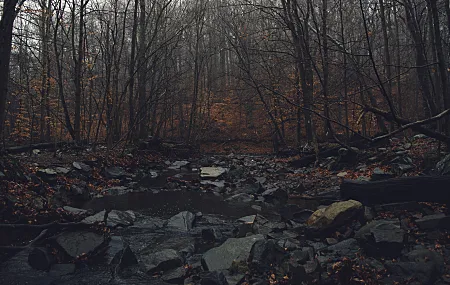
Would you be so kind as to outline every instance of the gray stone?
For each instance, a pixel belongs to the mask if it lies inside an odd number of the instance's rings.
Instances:
[[[44,182],[51,183],[55,183],[57,179],[57,173],[56,171],[52,169],[47,168],[45,169],[39,169],[36,173],[37,176],[41,178]]]
[[[379,168],[375,168],[371,176],[371,180],[374,181],[384,180],[389,179],[394,177],[394,174],[390,172],[387,172]]]
[[[359,245],[357,240],[352,238],[350,238],[337,243],[328,247],[326,251],[330,251],[336,256],[352,256],[357,253],[359,249]]]
[[[163,276],[160,278],[164,281],[171,284],[182,284],[186,273],[186,271],[184,267],[179,267],[166,272],[164,272]]]
[[[225,243],[218,247],[211,249],[204,254],[202,258],[202,263],[206,270],[212,271],[217,270],[222,270],[229,269],[233,262],[234,261],[246,261],[250,254],[252,248],[255,243],[259,240],[263,240],[264,236],[259,234],[247,237],[241,238],[229,238]]]
[[[201,167],[200,169],[201,171],[200,176],[203,178],[217,178],[227,172],[227,169],[222,167]]]
[[[436,164],[436,171],[441,175],[449,175],[450,173],[450,154],[448,155],[447,155],[441,160]]]
[[[274,241],[272,240],[257,240],[253,245],[249,257],[249,262],[259,270],[264,270],[264,268],[268,267],[274,262],[276,258],[277,252]]]
[[[108,249],[105,254],[107,260],[109,265],[113,266],[117,266],[121,269],[134,264],[138,263],[136,257],[128,245],[123,241],[122,237],[118,236],[112,236],[110,240]]]
[[[125,176],[126,173],[125,172],[121,167],[113,166],[111,167],[106,167],[104,171],[106,177],[110,179],[119,179]]]
[[[70,169],[63,167],[56,167],[55,169],[57,173],[62,174],[68,174],[70,171]]]
[[[450,217],[445,215],[445,214],[440,213],[442,214],[437,214],[425,216],[422,218],[415,221],[419,228],[423,230],[425,230],[432,229],[430,230],[439,229],[450,229]]]
[[[152,274],[156,272],[163,271],[167,271],[183,265],[183,260],[181,256],[175,250],[171,249],[164,249],[164,250],[152,253],[148,255],[141,255],[141,264],[144,269],[148,274]]]
[[[378,255],[394,257],[398,256],[404,245],[405,232],[404,231],[397,222],[381,220],[375,220],[365,225],[355,234],[355,238],[358,239],[366,251],[370,255]]]
[[[72,164],[75,169],[80,170],[86,172],[90,172],[92,170],[90,166],[84,163],[80,162],[73,162]]]
[[[234,195],[226,199],[225,200],[225,201],[233,203],[249,203],[253,201],[254,201],[254,197],[252,195],[244,193],[241,193]]]
[[[205,180],[200,182],[202,183],[200,184],[205,185],[211,185],[216,187],[221,188],[225,187],[225,181],[223,180],[217,181]]]
[[[251,216],[246,216],[238,219],[237,221],[242,223],[249,224],[253,224],[255,222],[257,215],[249,215]]]
[[[203,275],[200,281],[200,285],[229,285],[229,284],[223,272],[215,271],[214,271],[206,273],[204,276]]]
[[[192,229],[194,225],[195,219],[195,215],[192,213],[187,211],[183,211],[169,219],[167,225],[168,228],[173,230],[186,231],[186,232]]]
[[[272,188],[274,189],[269,189],[265,191],[261,194],[263,196],[265,200],[271,201],[275,200],[282,201],[286,201],[288,198],[288,193],[286,190],[278,188]]]
[[[412,279],[417,279],[419,282],[419,284],[433,284],[438,277],[438,272],[436,272],[433,264],[425,262],[396,262],[388,261],[384,264],[389,273],[393,275],[392,278],[398,282],[404,281]]]
[[[72,214],[78,215],[82,215],[88,212],[86,211],[88,210],[80,209],[68,206],[64,206],[63,209],[67,212],[71,213]]]
[[[211,228],[207,229],[203,229],[202,232],[202,239],[206,241],[210,241],[212,242],[219,241],[223,239],[223,236],[220,230],[216,228]]]
[[[188,161],[176,161],[172,163],[171,166],[167,167],[170,169],[172,169],[176,170],[181,168],[190,164],[190,162]]]
[[[57,237],[56,241],[61,248],[70,256],[74,258],[83,254],[87,254],[91,252],[95,251],[103,244],[104,240],[103,236],[92,232],[86,231],[77,231],[73,232],[64,232]]]
[[[107,219],[107,226],[111,227],[124,226],[129,226],[133,225],[134,221],[136,220],[136,216],[134,212],[130,210],[126,211],[111,210],[108,214]]]

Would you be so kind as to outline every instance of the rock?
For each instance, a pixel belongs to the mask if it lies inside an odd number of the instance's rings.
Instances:
[[[127,187],[123,186],[115,186],[113,187],[107,188],[103,190],[102,189],[102,194],[107,195],[111,195],[116,196],[125,194],[132,191],[132,190]]]
[[[70,171],[70,169],[63,167],[56,167],[55,169],[57,173],[61,174],[65,174],[64,175],[69,173]]]
[[[347,200],[349,201],[338,202],[334,203],[327,207],[319,210],[315,211],[307,221],[307,225],[319,229],[326,229],[332,227],[336,227],[341,225],[351,219],[361,211],[363,206],[360,202],[353,200]]]
[[[190,162],[188,161],[176,161],[172,163],[171,166],[167,167],[170,169],[178,170],[179,169],[190,164]]]
[[[436,214],[432,215],[428,215],[422,218],[415,221],[419,228],[423,230],[445,229],[450,229],[450,216],[446,216],[445,214]]]
[[[80,170],[84,172],[89,172],[91,171],[91,167],[88,165],[84,163],[80,162],[73,162],[72,164],[75,169]]]
[[[70,264],[53,264],[49,271],[49,274],[50,276],[59,277],[67,275],[72,274],[74,273],[76,269],[76,265],[72,263]]]
[[[216,187],[221,188],[225,187],[225,181],[223,180],[217,181],[205,180],[200,182],[202,183],[200,184],[205,185],[211,185]]]
[[[257,215],[249,215],[251,216],[246,216],[238,219],[237,222],[243,223],[246,224],[253,224],[256,220]]]
[[[121,269],[134,264],[138,263],[135,255],[127,244],[123,241],[122,237],[118,236],[112,236],[109,243],[109,247],[105,254],[108,264],[112,266],[117,266]]]
[[[86,231],[77,231],[73,232],[64,232],[57,237],[56,240],[57,244],[70,256],[74,258],[82,254],[87,254],[96,251],[103,244],[104,240],[103,236],[97,234],[92,232]]]
[[[384,256],[395,257],[399,255],[403,247],[404,241],[405,233],[397,223],[391,221],[375,220],[365,225],[355,234],[355,238],[358,239],[367,253],[374,256]]]
[[[141,255],[141,263],[146,273],[151,274],[161,271],[167,271],[183,265],[183,260],[181,256],[175,250],[171,249],[164,249],[164,250],[152,253],[148,255]]]
[[[365,221],[369,222],[373,220],[374,218],[374,214],[372,208],[365,206],[364,209],[364,217]]]
[[[288,197],[288,193],[286,190],[278,188],[272,188],[274,189],[269,189],[265,191],[261,194],[264,198],[266,200],[270,202],[275,200],[278,201],[287,201]]]
[[[106,167],[104,170],[105,176],[109,179],[119,179],[124,177],[126,173],[125,172],[121,167],[114,166],[112,167]]]
[[[42,179],[45,182],[50,183],[48,184],[56,183],[57,177],[57,173],[55,170],[47,168],[48,169],[39,169],[36,173],[36,175]]]
[[[202,232],[202,238],[203,240],[212,242],[219,241],[223,239],[223,236],[219,229],[215,228],[210,228],[208,229],[203,229]]]
[[[106,226],[112,227],[123,226],[129,226],[133,225],[133,224],[136,219],[136,217],[133,211],[124,211],[112,210],[107,214],[106,221]],[[100,223],[105,221],[105,215],[106,211],[102,211],[92,216],[87,217],[81,222],[88,224]]]
[[[204,254],[202,258],[202,264],[205,269],[210,271],[221,270],[229,269],[233,262],[234,261],[243,261],[247,260],[250,254],[252,248],[255,243],[259,240],[263,240],[264,236],[259,234],[247,237],[241,238],[230,238],[226,241],[221,246],[211,249]]]
[[[440,253],[426,249],[417,249],[412,251],[405,255],[405,256],[408,260],[409,261],[413,262],[432,263],[434,268],[434,271],[438,273],[440,275],[443,273],[445,265],[444,260],[444,258]]]
[[[237,273],[233,274],[229,274],[229,272],[225,272],[224,274],[227,281],[229,285],[240,285],[245,284],[244,280],[245,274],[241,274]]]
[[[225,276],[222,272],[214,271],[206,273],[204,276],[203,275],[200,281],[200,285],[229,285]]]
[[[290,253],[290,259],[292,259],[296,262],[300,264],[304,264],[309,260],[313,259],[314,257],[314,249],[312,248],[303,248],[300,250],[295,250]],[[312,249],[312,253],[311,251]]]
[[[340,178],[345,178],[345,177],[347,174],[347,172],[341,172],[336,175],[336,176]]]
[[[387,172],[379,168],[375,168],[371,176],[371,180],[374,181],[384,180],[389,179],[394,177],[394,174],[389,172]]]
[[[290,284],[303,284],[303,282],[307,281],[308,277],[305,268],[301,265],[295,262],[290,260],[288,263],[288,271],[290,279]]]
[[[183,231],[187,232],[193,228],[195,220],[195,216],[192,212],[184,211],[172,217],[168,220],[167,226],[169,229]]]
[[[353,256],[357,253],[359,249],[359,245],[357,240],[352,238],[350,238],[337,243],[326,248],[326,251],[330,252],[335,256],[339,256],[343,257],[345,256],[349,257]]]
[[[186,272],[185,268],[183,267],[180,267],[176,268],[167,272],[164,272],[163,276],[160,278],[164,281],[168,283],[175,284],[181,284],[183,283]]]
[[[136,220],[136,216],[134,212],[130,210],[126,211],[111,210],[108,214],[107,218],[107,222],[106,225],[110,227],[125,226],[129,226],[133,225],[134,221]]]
[[[34,247],[28,256],[28,262],[31,267],[38,270],[48,270],[53,263],[55,263],[55,261],[54,257],[51,253],[47,248],[39,247]]]
[[[42,152],[38,149],[33,149],[32,152],[34,155],[38,155]]]
[[[227,172],[227,169],[222,167],[202,167],[200,168],[201,172],[200,174],[201,178],[217,178]]]
[[[449,175],[450,173],[450,154],[448,155],[447,155],[441,160],[436,164],[436,170],[439,175]]]
[[[63,207],[64,211],[65,211],[72,214],[78,215],[82,215],[87,213],[89,211],[82,209],[80,209],[68,206],[65,206]]]
[[[272,240],[257,240],[253,245],[248,260],[251,265],[259,271],[264,272],[276,259],[277,251],[275,246],[275,242]]]
[[[224,200],[231,203],[249,203],[253,201],[254,201],[254,197],[252,195],[244,193],[238,193],[240,194],[236,194]]]
[[[408,280],[415,279],[421,283],[418,284],[433,284],[437,280],[438,276],[433,264],[428,262],[398,262],[386,261],[384,265],[389,273],[394,275],[390,277],[397,282],[407,281]],[[393,284],[394,282],[390,283]]]
[[[334,238],[326,238],[326,240],[327,244],[332,245],[334,245],[338,243],[338,242],[339,241]]]

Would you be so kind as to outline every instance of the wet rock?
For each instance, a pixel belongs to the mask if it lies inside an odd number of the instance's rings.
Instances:
[[[186,273],[186,271],[184,267],[180,267],[176,268],[167,272],[164,272],[163,276],[160,278],[164,281],[171,284],[182,284]]]
[[[127,244],[123,241],[122,237],[118,236],[112,236],[109,242],[109,246],[105,254],[108,264],[112,266],[117,266],[121,269],[134,264],[138,263],[135,255]]]
[[[207,272],[204,276],[203,275],[200,281],[200,285],[229,285],[229,284],[225,276],[222,272],[217,271]]]
[[[432,215],[428,215],[422,218],[415,221],[419,228],[423,230],[440,229],[450,229],[450,217],[445,215],[446,214],[436,214]]]
[[[28,262],[31,267],[38,270],[48,270],[53,263],[55,263],[55,261],[54,257],[49,250],[49,249],[41,247],[34,247],[28,256]]]
[[[258,240],[262,240],[264,239],[263,235],[252,235],[252,236],[241,238],[229,238],[225,243],[218,247],[211,249],[204,254],[202,258],[202,264],[206,270],[212,271],[217,270],[222,270],[229,269],[233,262],[234,261],[243,261],[247,260],[250,254],[251,250],[253,246]]]
[[[222,167],[202,167],[200,168],[201,172],[200,174],[201,178],[217,178],[227,172],[227,169]]]
[[[374,256],[384,256],[395,257],[399,255],[403,247],[405,234],[404,230],[402,230],[397,222],[379,220],[371,222],[364,226],[355,234],[355,238],[359,241],[367,253]]]
[[[183,265],[183,260],[181,256],[175,250],[171,249],[164,249],[164,250],[152,253],[148,255],[141,255],[141,264],[144,269],[148,274],[152,274],[156,272],[163,271],[167,271]]]
[[[73,162],[72,165],[75,169],[80,170],[84,172],[90,172],[92,170],[90,166],[84,163],[80,162]]]
[[[252,195],[244,193],[241,193],[234,195],[224,200],[231,203],[249,203],[253,201],[254,201],[254,197]]]
[[[371,176],[371,180],[374,181],[384,180],[389,179],[394,177],[394,174],[390,172],[385,171],[379,168],[375,168]]]
[[[82,254],[87,254],[95,251],[99,249],[102,244],[103,244],[104,240],[103,236],[97,234],[92,232],[84,231],[77,231],[73,232],[64,232],[57,237],[56,240],[57,244],[70,256],[74,258]]]
[[[318,210],[313,213],[306,223],[313,228],[322,229],[339,226],[343,224],[357,215],[361,211],[363,206],[360,202],[353,200],[347,200],[349,201],[338,202],[334,203],[327,207]]]
[[[203,229],[202,232],[202,238],[203,240],[212,242],[219,241],[223,239],[223,236],[219,229],[215,228],[210,228],[208,229]]]
[[[288,193],[286,190],[278,188],[272,188],[274,189],[269,189],[265,191],[261,194],[264,198],[266,201],[271,202],[275,200],[280,202],[287,201],[288,197]]]
[[[186,232],[192,229],[194,225],[195,219],[195,215],[192,213],[187,211],[183,211],[169,219],[167,225],[168,228],[173,230],[186,231]]]
[[[123,178],[126,174],[126,173],[123,169],[123,168],[117,166],[114,166],[110,167],[106,167],[104,170],[105,176],[109,179],[118,179]]]
[[[44,182],[46,182],[50,184],[56,183],[57,177],[57,173],[55,170],[48,168],[44,169],[39,169],[36,173],[37,176],[41,178]]]

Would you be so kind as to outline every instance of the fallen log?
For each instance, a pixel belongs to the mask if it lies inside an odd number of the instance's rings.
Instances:
[[[38,150],[47,149],[52,149],[64,146],[78,146],[78,144],[85,144],[86,142],[84,141],[80,142],[71,141],[67,142],[56,142],[32,144],[24,145],[20,146],[8,147],[5,148],[1,151],[11,154],[15,154],[19,153],[28,152],[34,149],[40,149]]]
[[[312,155],[306,155],[296,160],[290,162],[290,166],[299,168],[308,166],[310,164],[316,161],[317,156],[314,154],[310,154]],[[341,147],[334,147],[336,148],[327,149],[319,152],[318,157],[322,158],[330,156],[337,156],[338,152]]]
[[[357,200],[364,204],[369,205],[390,203],[410,201],[447,203],[450,202],[450,176],[416,176],[414,177],[404,177],[378,181],[366,181],[344,180],[340,187],[341,197],[345,199],[352,199]]]

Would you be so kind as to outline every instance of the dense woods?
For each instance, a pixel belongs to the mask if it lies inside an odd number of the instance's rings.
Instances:
[[[450,10],[448,1],[422,0],[387,1],[295,0],[235,0],[231,1],[129,0],[45,0],[23,1],[4,1],[1,22],[1,91],[0,109],[2,131],[5,144],[68,140],[115,143],[131,141],[151,135],[188,141],[228,139],[272,140],[279,146],[297,147],[306,142],[323,141],[333,138],[343,142],[355,133],[365,138],[411,128],[423,132],[442,141],[449,142],[450,124],[446,111],[450,106],[448,75],[450,28]]]

